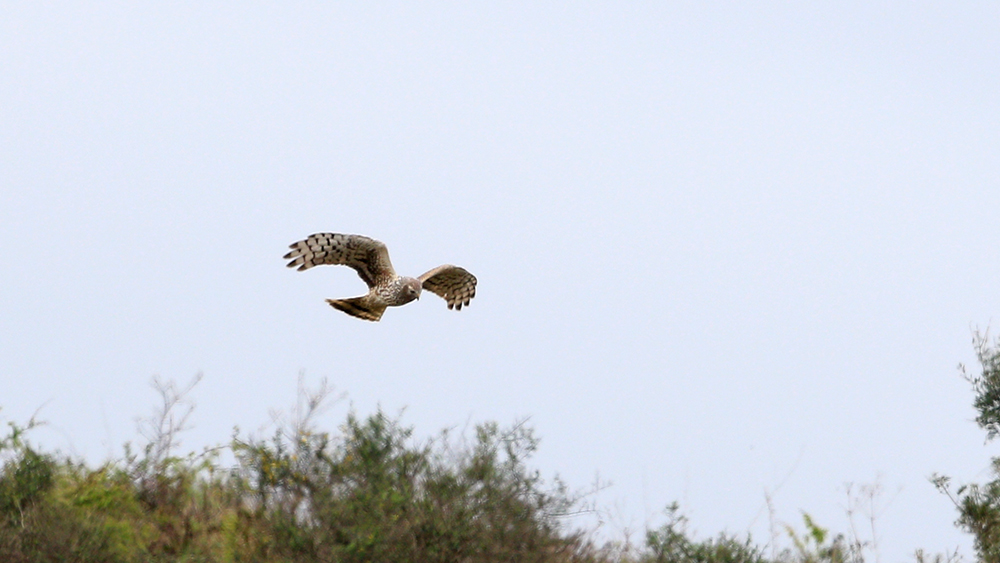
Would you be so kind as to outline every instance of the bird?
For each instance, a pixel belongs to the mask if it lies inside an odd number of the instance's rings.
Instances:
[[[467,306],[476,293],[477,278],[463,268],[449,264],[441,265],[415,278],[397,275],[391,263],[386,245],[382,242],[362,235],[333,233],[316,233],[290,245],[291,250],[282,258],[289,261],[287,267],[303,271],[318,265],[346,265],[356,270],[360,278],[368,285],[369,290],[366,295],[347,299],[326,299],[327,303],[336,309],[354,317],[375,322],[380,320],[387,307],[404,305],[418,299],[424,289],[444,298],[449,309],[461,310],[463,306]]]

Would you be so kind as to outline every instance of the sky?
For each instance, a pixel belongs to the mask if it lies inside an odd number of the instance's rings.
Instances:
[[[348,411],[392,413],[423,437],[489,420],[508,424],[527,417],[541,441],[533,466],[582,490],[598,479],[612,483],[595,498],[602,509],[599,533],[614,540],[662,522],[662,508],[677,500],[699,537],[725,530],[768,541],[774,524],[801,526],[801,510],[834,531],[849,532],[847,485],[880,484],[875,533],[879,562],[911,561],[913,549],[971,552],[971,538],[953,526],[957,511],[927,480],[936,471],[963,483],[989,480],[989,459],[999,451],[973,423],[972,393],[955,366],[976,366],[971,336],[1000,315],[1000,255],[996,216],[1000,203],[1000,9],[995,2],[636,2],[174,3],[65,3],[7,2],[0,9],[0,253],[0,420],[25,423],[35,412],[48,423],[30,436],[35,443],[95,462],[120,456],[124,441],[141,442],[135,423],[157,407],[153,376],[183,384],[204,374],[190,396],[197,405],[181,447],[192,452],[268,426],[273,411],[293,406],[300,374],[308,387],[325,379],[346,397],[322,415],[320,425],[334,432]],[[457,313],[431,294],[370,324],[331,309],[323,299],[362,295],[365,285],[344,266],[290,271],[281,259],[289,244],[315,232],[359,233],[385,241],[399,273],[414,276],[442,263],[460,264],[479,277],[478,296]],[[858,531],[872,539],[862,510]]]

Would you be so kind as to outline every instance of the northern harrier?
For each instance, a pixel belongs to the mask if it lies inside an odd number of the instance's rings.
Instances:
[[[354,269],[369,288],[368,295],[340,300],[326,299],[331,306],[352,316],[371,321],[379,321],[388,306],[400,306],[419,298],[423,288],[445,299],[449,309],[461,310],[463,305],[467,306],[475,295],[477,278],[461,267],[450,265],[443,265],[433,269],[416,278],[397,275],[392,266],[386,245],[379,241],[360,235],[317,233],[289,246],[292,250],[283,257],[290,261],[286,266],[302,271],[318,265],[345,265]]]

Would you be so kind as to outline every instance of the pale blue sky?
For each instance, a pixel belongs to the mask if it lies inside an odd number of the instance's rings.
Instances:
[[[998,222],[1000,192],[1000,8],[995,2],[671,3],[327,4],[8,2],[0,10],[0,252],[0,417],[22,422],[44,403],[38,442],[99,461],[136,436],[134,419],[153,410],[152,375],[184,382],[203,371],[187,448],[225,442],[234,425],[254,430],[294,400],[297,374],[329,379],[363,415],[381,405],[427,436],[445,427],[529,416],[542,441],[537,467],[582,488],[598,473],[615,484],[598,499],[618,515],[603,531],[640,527],[676,498],[703,535],[726,530],[768,538],[763,493],[772,491],[778,519],[796,524],[803,509],[829,528],[845,531],[843,483],[881,480],[892,502],[878,521],[882,562],[905,561],[913,549],[970,551],[971,540],[953,527],[954,509],[926,480],[933,471],[983,482],[995,448],[972,423],[971,392],[955,374],[957,362],[974,363],[970,334],[1000,313]],[[364,284],[345,267],[289,272],[280,260],[288,244],[316,231],[363,233],[388,243],[397,271],[413,276],[441,263],[461,264],[479,276],[479,296],[458,314],[431,296],[367,324],[330,309],[322,299],[359,295]],[[343,419],[347,402],[323,417],[330,430]]]

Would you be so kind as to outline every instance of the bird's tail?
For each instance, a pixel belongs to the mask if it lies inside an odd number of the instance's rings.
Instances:
[[[379,321],[387,307],[383,305],[373,303],[369,295],[360,297],[336,300],[332,299],[326,300],[332,307],[350,315],[366,320],[375,322]]]

